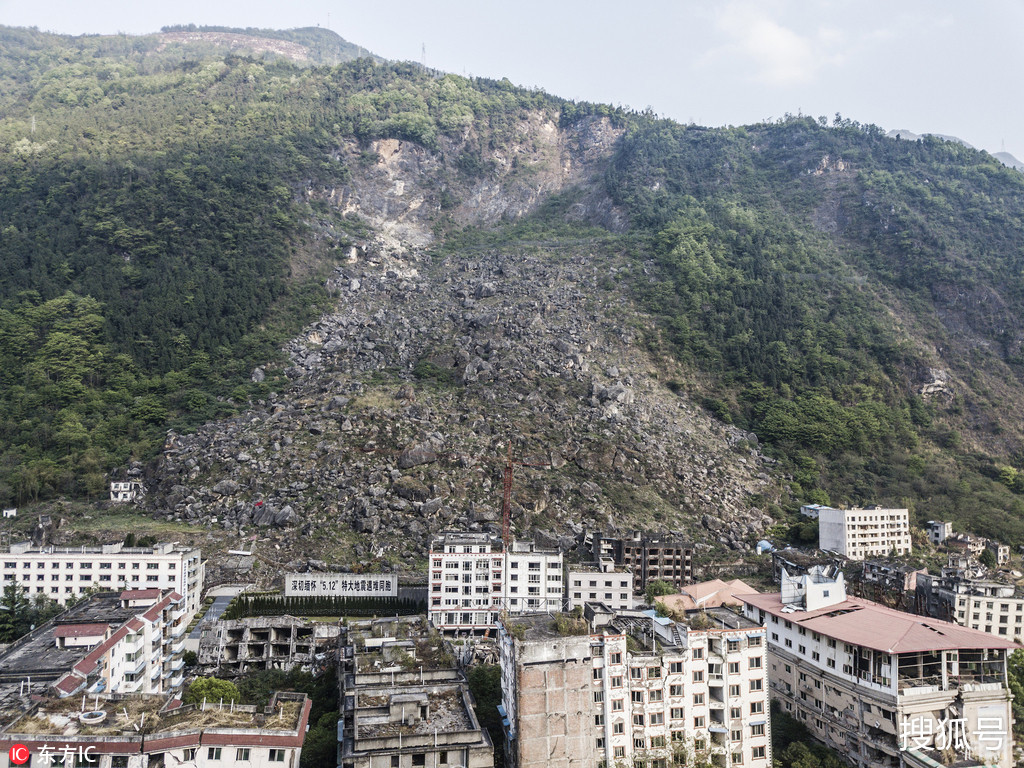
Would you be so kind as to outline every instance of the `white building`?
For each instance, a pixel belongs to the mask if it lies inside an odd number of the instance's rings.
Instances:
[[[435,628],[452,632],[478,632],[496,629],[498,617],[502,611],[512,614],[542,611],[560,611],[564,600],[563,563],[559,550],[538,548],[533,542],[513,542],[508,551],[504,551],[500,539],[485,533],[445,532],[433,538],[429,555],[429,616]]]
[[[842,754],[857,768],[890,768],[945,764],[934,750],[948,743],[962,760],[965,752],[989,765],[1009,768],[1012,764],[1011,708],[1006,675],[1007,653],[1016,647],[1012,642],[937,620],[900,612],[860,598],[847,597],[842,579],[830,579],[815,570],[797,580],[784,573],[782,593],[742,596],[747,617],[767,626],[771,691],[786,712],[805,724],[817,738]],[[954,733],[948,742],[940,735]]]
[[[507,575],[502,593],[502,605],[508,614],[513,615],[524,613],[557,612],[562,610],[565,594],[563,559],[560,550],[538,547],[533,541],[513,541],[509,551],[505,553],[505,571]]]
[[[800,512],[803,516],[813,519],[818,519],[820,511],[823,509],[828,509],[829,507],[819,504],[809,504],[805,505],[801,505]]]
[[[501,710],[506,734],[506,754],[511,768],[593,768],[598,765],[630,765],[639,768],[666,768],[674,764],[692,764],[693,754],[709,757],[713,764],[767,768],[771,765],[770,730],[763,628],[735,612],[713,608],[703,629],[655,617],[654,612],[621,612],[602,627],[591,625],[589,634],[565,636],[553,628],[552,616],[512,617],[503,623],[499,637],[503,697]]]
[[[875,507],[846,509],[846,510],[823,507],[818,510],[820,549],[836,552],[852,560],[862,560],[866,557],[882,557],[890,554],[903,555],[911,552],[911,544],[908,509],[884,509]]]
[[[150,547],[126,547],[121,543],[89,547],[34,547],[27,541],[0,548],[0,571],[4,584],[20,584],[29,597],[44,595],[62,604],[79,597],[87,591],[96,588],[107,590],[144,589],[175,590],[185,600],[185,609],[190,621],[200,605],[205,566],[199,549],[163,543]]]
[[[936,547],[952,535],[952,522],[948,521],[928,521],[927,526],[927,530],[929,541]]]
[[[633,589],[633,574],[629,567],[615,565],[611,557],[602,557],[597,565],[581,565],[575,564],[567,566],[566,603],[566,610],[571,610],[588,602],[600,602],[614,610],[628,610],[634,606]]]
[[[110,500],[114,502],[124,503],[133,501],[142,496],[145,492],[144,487],[141,482],[135,481],[110,482]]]
[[[126,608],[138,608],[140,612],[120,626],[98,623],[57,624],[54,629],[55,645],[59,648],[81,647],[90,649],[76,665],[53,685],[60,698],[82,693],[155,694],[180,692],[183,681],[183,667],[184,636],[188,623],[182,597],[174,591],[153,590],[127,590],[119,597]]]

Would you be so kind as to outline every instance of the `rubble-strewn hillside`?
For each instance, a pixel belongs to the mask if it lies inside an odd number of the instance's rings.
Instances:
[[[545,468],[518,468],[514,495],[515,529],[571,536],[586,527],[633,526],[685,532],[700,540],[746,550],[772,520],[751,505],[750,495],[772,490],[753,436],[722,425],[659,380],[666,372],[645,351],[639,339],[648,322],[613,283],[624,257],[601,246],[529,252],[514,244],[495,252],[432,259],[414,249],[398,253],[383,246],[384,238],[357,252],[338,270],[339,306],[289,346],[291,386],[231,420],[207,424],[195,434],[170,436],[149,501],[163,515],[245,531],[264,524],[283,527],[280,540],[288,550],[335,561],[378,555],[411,568],[423,553],[426,536],[447,526],[500,528],[501,474],[508,440],[516,457],[549,464]]]

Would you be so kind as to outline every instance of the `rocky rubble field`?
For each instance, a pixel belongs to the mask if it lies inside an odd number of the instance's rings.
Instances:
[[[401,569],[419,568],[431,533],[447,528],[499,531],[504,459],[509,440],[516,458],[542,466],[516,468],[512,522],[518,534],[542,534],[568,545],[586,528],[645,528],[683,533],[709,545],[746,550],[773,521],[750,503],[753,492],[774,498],[774,487],[753,436],[723,425],[659,381],[666,376],[640,340],[648,325],[614,284],[625,258],[613,254],[505,253],[437,258],[394,250],[381,240],[354,251],[332,281],[339,292],[338,308],[289,345],[288,386],[232,420],[211,423],[192,435],[170,434],[147,502],[157,515],[250,535],[271,528],[283,562],[301,556],[329,566],[382,559]]]

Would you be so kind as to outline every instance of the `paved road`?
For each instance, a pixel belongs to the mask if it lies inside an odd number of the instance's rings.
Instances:
[[[224,595],[216,597],[204,616],[204,619],[209,619],[216,620],[222,615],[233,598],[233,595]],[[200,628],[202,623],[201,619],[190,633],[189,638],[197,640],[200,638]]]

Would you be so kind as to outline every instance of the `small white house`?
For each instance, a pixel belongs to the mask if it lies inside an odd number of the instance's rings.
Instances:
[[[121,482],[111,482],[110,487],[110,500],[114,502],[131,502],[144,494],[144,488],[141,482],[135,481],[125,481]]]
[[[17,516],[17,508],[7,508],[2,511],[3,519],[14,518]]]

